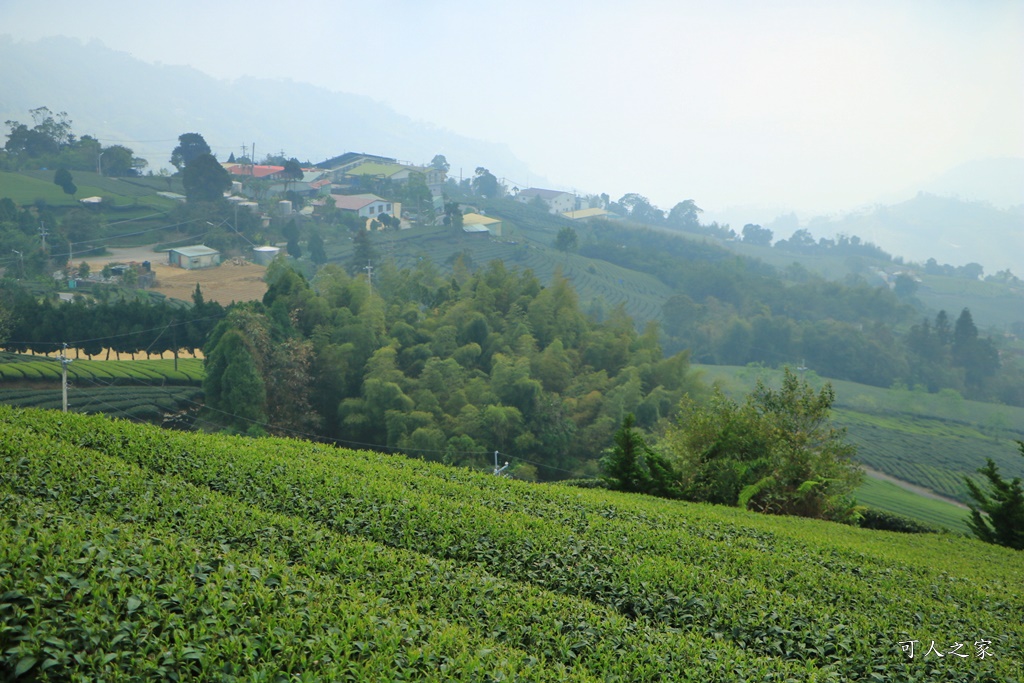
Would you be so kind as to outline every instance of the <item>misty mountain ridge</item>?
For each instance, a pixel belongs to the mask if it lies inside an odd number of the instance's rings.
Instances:
[[[106,144],[123,142],[149,161],[151,171],[165,167],[179,134],[200,131],[221,160],[255,142],[257,156],[279,152],[312,162],[348,151],[371,152],[423,164],[437,153],[446,155],[453,169],[486,166],[502,175],[538,178],[537,183],[548,183],[503,145],[471,139],[432,124],[414,120],[371,98],[333,91],[295,81],[244,77],[231,81],[214,79],[191,67],[150,64],[96,42],[84,44],[75,39],[58,37],[23,43],[0,34],[0,81],[6,86],[0,96],[0,117],[30,123],[30,110],[41,106],[68,113],[76,133],[93,135]],[[918,189],[891,195],[894,205],[865,207],[842,215],[798,220],[794,212],[764,224],[775,231],[775,240],[788,238],[796,228],[807,228],[815,238],[854,235],[874,243],[895,256],[922,263],[929,258],[955,265],[979,262],[988,274],[1009,268],[1016,274],[1024,273],[1024,159],[1011,158],[970,162],[922,183]],[[745,222],[761,222],[782,211],[763,209],[761,221],[729,220],[728,212],[709,212],[704,218],[732,224],[738,233]]]
[[[149,161],[151,171],[169,166],[169,157],[180,133],[200,132],[221,160],[255,142],[257,157],[282,151],[289,157],[312,162],[349,151],[368,152],[424,164],[436,154],[444,154],[453,165],[495,167],[510,175],[527,175],[532,173],[505,145],[481,141],[397,113],[387,105],[364,96],[338,92],[296,81],[244,77],[232,81],[216,79],[190,67],[147,63],[95,41],[85,44],[73,38],[57,37],[31,42],[16,42],[8,35],[0,35],[0,80],[5,86],[0,96],[0,118],[31,123],[29,111],[44,105],[54,112],[66,111],[77,134],[90,134],[106,144],[121,142]]]
[[[838,216],[819,216],[806,221],[798,220],[794,213],[780,216],[766,226],[774,231],[776,240],[787,239],[798,229],[807,229],[814,238],[833,238],[838,235],[857,236],[878,246],[891,254],[922,265],[932,257],[940,264],[959,266],[974,262],[983,265],[986,276],[1008,269],[1019,277],[1024,271],[1024,204],[1009,208],[998,208],[987,202],[965,200],[952,196],[942,196],[922,191],[912,198],[895,204],[869,207]]]
[[[954,198],[969,202],[984,202],[1002,210],[1024,206],[1024,158],[1012,157],[1002,157],[976,160],[960,164],[899,194],[880,198],[879,203],[893,203],[910,198],[921,192],[942,197]]]

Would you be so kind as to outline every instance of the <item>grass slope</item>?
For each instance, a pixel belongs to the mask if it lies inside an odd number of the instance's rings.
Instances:
[[[108,207],[126,208],[131,207],[144,207],[150,210],[167,210],[175,205],[174,200],[159,196],[157,192],[169,190],[163,179],[125,178],[112,178],[85,171],[72,171],[72,177],[78,189],[74,196],[65,194],[62,189],[53,183],[54,172],[45,170],[34,171],[12,172],[0,171],[0,197],[8,197],[18,205],[27,206],[41,199],[52,205],[60,207],[79,206],[78,199],[94,196],[102,196]]]
[[[1019,681],[1024,673],[1024,567],[1017,552],[950,535],[908,536],[609,492],[529,484],[408,459],[278,439],[254,440],[180,433],[94,417],[0,408],[0,502],[7,520],[0,535],[0,670],[32,680],[387,680],[658,681],[820,680]],[[964,642],[967,657],[924,655],[931,642],[942,653]],[[916,640],[915,659],[908,659],[899,644]],[[984,640],[991,655],[980,657],[974,643]]]

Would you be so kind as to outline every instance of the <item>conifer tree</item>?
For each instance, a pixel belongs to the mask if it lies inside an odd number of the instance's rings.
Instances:
[[[1009,480],[1003,478],[993,460],[989,458],[986,465],[977,470],[988,480],[988,491],[984,490],[981,485],[969,477],[965,477],[965,482],[973,499],[978,503],[977,507],[971,505],[971,516],[967,521],[968,526],[977,537],[986,542],[1020,550],[1024,549],[1024,483],[1020,477]],[[1020,452],[1024,457],[1024,442],[1017,441]]]

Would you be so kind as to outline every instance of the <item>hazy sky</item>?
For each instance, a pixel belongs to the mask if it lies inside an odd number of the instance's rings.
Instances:
[[[220,79],[243,76],[282,77],[379,99],[406,115],[479,139],[502,142],[554,186],[613,196],[639,191],[663,209],[690,197],[710,212],[749,203],[823,211],[850,208],[915,185],[962,162],[992,157],[1024,157],[1024,8],[1022,0],[750,1],[561,0],[506,2],[479,0],[309,0],[299,3],[177,0],[166,4],[118,0],[0,0],[0,31],[26,40],[55,35],[94,39],[145,61],[189,65]]]

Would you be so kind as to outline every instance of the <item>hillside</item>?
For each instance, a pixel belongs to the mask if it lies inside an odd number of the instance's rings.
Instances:
[[[370,98],[328,90],[294,81],[248,78],[231,81],[217,80],[189,67],[149,64],[95,42],[85,44],[70,38],[49,38],[33,42],[17,41],[0,34],[0,82],[7,86],[0,107],[0,120],[27,121],[29,110],[41,106],[68,112],[77,129],[102,139],[124,141],[149,162],[149,170],[170,168],[169,159],[179,134],[199,130],[222,161],[232,152],[240,154],[242,144],[256,143],[260,154],[283,151],[304,161],[316,161],[325,154],[366,150],[423,163],[439,152],[455,164],[501,166],[508,174],[527,175],[526,165],[502,145],[479,141],[409,118]]]
[[[938,262],[961,266],[973,262],[983,265],[986,276],[1008,268],[1016,274],[1024,272],[1024,231],[1024,208],[1020,205],[1009,208],[999,208],[987,203],[921,192],[911,199],[889,205],[877,206],[836,217],[821,217],[810,220],[805,227],[816,237],[832,237],[839,234],[858,235],[880,246],[891,254],[922,264],[932,257]],[[778,234],[777,238],[789,237],[789,234]]]
[[[0,635],[0,671],[41,681],[80,678],[114,680],[429,680],[632,681],[839,680],[1012,681],[1024,676],[1023,567],[1016,552],[949,535],[908,536],[599,491],[529,484],[400,457],[340,450],[298,441],[200,436],[76,415],[0,408],[0,503],[8,520],[0,537],[0,587],[5,628]]]

